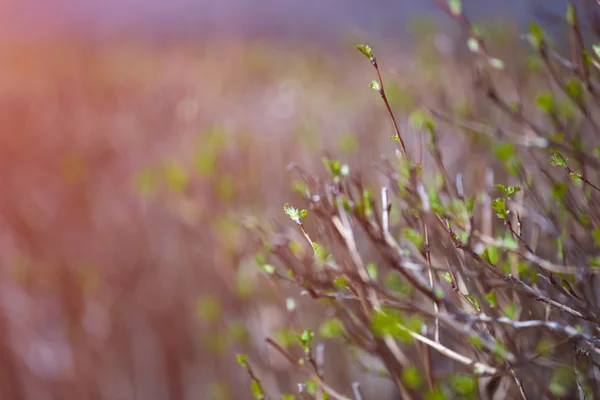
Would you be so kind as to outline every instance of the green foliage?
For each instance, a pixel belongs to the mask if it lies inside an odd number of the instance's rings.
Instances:
[[[371,330],[376,337],[382,337],[389,335],[396,338],[405,343],[409,343],[413,340],[408,328],[403,325],[405,321],[404,317],[398,311],[392,310],[377,310],[371,320]]]
[[[169,162],[164,165],[164,174],[165,178],[168,188],[175,192],[182,192],[188,187],[189,181],[189,176],[185,168],[181,164],[174,162]]]
[[[428,111],[422,109],[414,111],[409,118],[409,123],[413,130],[421,130],[423,129],[429,132],[434,132],[436,128],[436,124]]]
[[[221,305],[216,298],[212,297],[203,297],[198,300],[196,306],[196,312],[199,319],[206,322],[214,322],[218,321],[221,317],[223,312]]]
[[[575,383],[575,377],[572,368],[563,366],[555,370],[552,376],[550,386],[549,384],[549,389],[552,394],[558,397],[562,397],[568,394],[572,389]]]
[[[516,150],[516,146],[514,143],[504,142],[500,142],[495,144],[493,148],[493,152],[494,156],[504,163],[506,170],[513,175],[517,175],[521,167],[521,162],[517,154]]]
[[[552,341],[544,339],[544,340],[539,341],[536,347],[536,350],[538,354],[544,357],[548,357],[549,356],[553,353],[554,349],[554,344]]]
[[[518,186],[511,186],[513,185],[506,187],[505,186],[501,184],[497,184],[495,187],[503,193],[506,197],[510,198],[516,194],[517,193],[521,191],[521,188]]]
[[[417,249],[421,250],[423,249],[424,241],[424,237],[420,233],[413,229],[409,228],[406,228],[402,231],[404,232],[404,236],[414,244],[417,248]]]
[[[600,226],[593,210],[598,190],[595,181],[599,172],[591,153],[600,160],[600,145],[592,149],[598,104],[595,100],[598,61],[576,46],[564,61],[554,52],[553,39],[536,23],[530,23],[528,38],[534,50],[532,56],[511,58],[510,75],[516,72],[518,87],[505,91],[506,74],[492,70],[505,68],[504,62],[488,54],[512,54],[506,40],[500,49],[489,43],[490,30],[487,24],[471,25],[460,0],[449,0],[441,6],[468,32],[468,48],[478,56],[468,58],[477,62],[477,95],[446,88],[443,51],[432,46],[437,26],[423,25],[417,39],[416,66],[427,78],[427,93],[418,93],[419,82],[410,82],[411,97],[395,83],[387,83],[383,92],[380,68],[369,45],[355,46],[375,66],[377,75],[370,86],[390,102],[384,129],[377,123],[368,130],[389,132],[391,119],[401,128],[407,121],[419,150],[411,149],[377,163],[377,185],[362,158],[344,164],[337,158],[322,159],[329,176],[307,178],[308,172],[301,170],[302,178],[311,184],[294,182],[293,188],[311,205],[311,228],[307,231],[302,224],[308,212],[285,205],[285,214],[300,225],[296,236],[276,228],[271,253],[292,275],[281,277],[262,255],[256,263],[269,275],[272,282],[293,286],[325,308],[327,318],[319,318],[318,335],[300,325],[301,335],[282,330],[276,338],[284,350],[299,344],[305,352],[297,366],[309,371],[300,390],[315,398],[320,384],[310,378],[313,371],[312,349],[318,340],[337,340],[349,350],[381,358],[379,351],[395,350],[370,345],[373,338],[389,347],[392,339],[410,354],[420,358],[439,333],[438,356],[447,358],[454,374],[433,373],[426,392],[423,372],[428,360],[414,359],[397,371],[381,371],[383,377],[401,373],[396,381],[422,399],[476,399],[480,376],[501,375],[523,362],[516,372],[532,398],[572,394],[574,374],[557,369],[553,375],[531,372],[542,365],[528,361],[532,356],[551,357],[553,363],[572,363],[574,353],[568,349],[555,351],[560,336],[573,336],[573,328],[583,331],[584,321],[596,324],[584,287],[593,272],[584,267],[600,268]],[[357,141],[349,135],[331,138],[343,154],[360,156]],[[477,136],[465,142],[469,152],[457,153],[445,147],[446,139],[460,140],[451,135]],[[575,7],[568,5],[566,17],[576,38],[578,27]],[[502,385],[505,397],[519,397],[519,389],[512,379]],[[312,245],[314,259],[297,240],[304,235]],[[286,307],[300,317],[295,300],[287,296]],[[388,133],[372,142],[398,141],[399,137]],[[585,334],[576,340],[585,346],[594,345]],[[384,213],[379,193],[391,207]],[[550,164],[566,171],[556,171],[542,160],[546,154]],[[288,243],[293,254],[281,250],[281,243]],[[296,365],[297,355],[291,352],[285,356]],[[465,162],[447,165],[459,155]],[[509,343],[499,332],[511,332]],[[437,108],[414,110],[414,105]],[[565,68],[566,60],[574,64],[573,69]],[[570,298],[568,308],[558,306]],[[434,103],[431,94],[444,99]]]
[[[369,277],[373,280],[377,280],[379,274],[377,265],[374,263],[370,263],[366,266]]]
[[[557,108],[553,93],[548,90],[546,90],[539,93],[536,97],[535,102],[538,109],[542,112],[547,114],[551,114],[555,113]]]
[[[314,336],[314,332],[309,330],[304,330],[297,338],[303,348],[305,352],[309,352],[311,350],[312,342]]]
[[[462,1],[460,0],[448,0],[448,5],[451,12],[454,16],[459,16],[462,12]]]
[[[529,26],[530,30],[530,40],[535,49],[540,49],[541,45],[545,40],[545,34],[542,28],[536,23],[532,21]]]
[[[581,81],[575,78],[572,78],[566,81],[566,89],[568,93],[571,98],[577,101],[582,101],[583,99],[583,87]]]
[[[467,44],[469,49],[474,53],[478,53],[480,49],[479,43],[477,39],[471,37],[471,38],[468,39]]]
[[[290,206],[287,202],[284,206],[284,210],[285,214],[291,218],[292,220],[298,224],[302,224],[302,221],[306,219],[308,215],[308,211],[303,209],[304,210],[300,210]]]
[[[252,380],[250,386],[251,391],[255,399],[265,399],[265,396],[260,385],[256,380]]]
[[[320,325],[319,332],[320,335],[327,338],[334,338],[342,336],[344,334],[345,330],[343,323],[339,319],[335,318],[331,318],[326,320]]]
[[[567,168],[567,160],[568,160],[564,155],[557,151],[554,151],[551,156],[549,162],[553,165],[565,168]]]
[[[364,45],[360,44],[355,46],[363,55],[371,61],[373,61],[374,56],[373,55],[371,47],[368,45]]]
[[[464,396],[473,394],[475,392],[477,383],[474,377],[464,374],[454,374],[451,378],[450,383],[455,392],[459,394]]]
[[[402,372],[402,378],[403,382],[408,388],[413,389],[417,389],[423,385],[423,380],[419,371],[415,366],[409,365],[404,368]]]
[[[496,198],[492,203],[492,208],[496,213],[499,218],[504,219],[508,218],[509,211],[507,210],[506,205],[506,200],[503,198]]]

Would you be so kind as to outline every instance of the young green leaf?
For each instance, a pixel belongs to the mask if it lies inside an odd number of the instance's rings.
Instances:
[[[506,208],[506,202],[504,198],[496,198],[492,203],[492,209],[496,212],[498,217],[502,219],[506,219],[508,216],[509,212]]]
[[[592,47],[596,56],[600,58],[600,44],[594,44]]]
[[[303,209],[304,210],[300,210],[290,206],[287,202],[284,206],[284,210],[285,214],[289,216],[292,220],[298,224],[302,224],[302,222],[308,215],[308,211]]]
[[[371,61],[373,61],[373,55],[371,47],[368,45],[364,45],[360,44],[355,46],[363,55]]]
[[[470,51],[474,53],[478,53],[479,51],[479,44],[478,40],[472,37],[468,39],[467,44]]]
[[[381,85],[375,80],[370,83],[370,88],[371,88],[377,91],[377,92],[381,92]]]
[[[551,156],[549,160],[549,162],[553,165],[563,167],[563,168],[567,168],[567,162],[568,160],[564,155],[557,151],[554,151]]]
[[[248,360],[248,356],[245,354],[237,354],[236,357],[236,362],[241,366],[244,368],[248,368],[249,365]]]
[[[535,101],[537,108],[542,112],[548,114],[553,114],[556,110],[556,105],[554,99],[553,93],[549,90],[545,90],[537,94]]]
[[[422,386],[423,380],[419,371],[415,366],[411,365],[405,367],[402,371],[402,379],[408,388],[413,389],[417,389]]]
[[[345,330],[343,323],[339,319],[335,318],[331,318],[326,320],[320,325],[319,330],[320,335],[326,338],[333,338],[342,336],[344,334]]]
[[[460,0],[448,0],[448,6],[451,13],[455,16],[460,16],[462,12],[462,1]]]
[[[577,101],[581,101],[583,97],[583,88],[582,84],[580,80],[576,78],[570,78],[566,83],[566,88],[567,92],[571,98]]]
[[[575,20],[576,16],[575,13],[575,9],[572,3],[569,3],[567,6],[566,18],[568,23],[570,26],[574,26],[575,24]]]
[[[545,35],[543,30],[536,22],[532,21],[530,24],[530,38],[533,46],[538,50],[540,49],[542,43],[543,43]]]

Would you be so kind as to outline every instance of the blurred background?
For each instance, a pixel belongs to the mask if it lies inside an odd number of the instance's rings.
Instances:
[[[248,353],[259,375],[273,393],[294,392],[298,376],[289,373],[287,363],[265,349],[263,338],[269,334],[284,342],[293,333],[285,328],[294,313],[306,327],[318,327],[313,307],[296,292],[282,293],[266,281],[254,262],[255,249],[241,226],[241,215],[281,218],[283,204],[297,199],[291,190],[295,181],[285,167],[291,161],[317,171],[324,150],[360,166],[389,153],[390,126],[376,95],[368,87],[373,71],[352,45],[369,41],[381,62],[392,104],[401,121],[418,103],[442,104],[463,113],[477,112],[469,69],[460,67],[466,56],[464,32],[425,0],[253,0],[3,0],[0,4],[0,360],[0,390],[3,399],[250,399],[247,376],[235,362],[235,353]],[[464,1],[464,8],[493,41],[495,55],[515,57],[515,42],[540,5],[563,16],[565,1]],[[351,366],[332,342],[327,348],[331,380],[335,387],[348,389],[357,378],[373,399],[395,398],[387,381],[366,376]],[[447,142],[449,166],[476,161],[477,155],[462,157],[471,144],[457,137]],[[549,18],[546,27],[559,32],[565,27]]]

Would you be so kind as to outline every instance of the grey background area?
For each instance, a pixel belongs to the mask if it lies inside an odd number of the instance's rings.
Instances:
[[[407,30],[407,21],[416,16],[441,14],[430,0],[9,0],[0,3],[0,36],[48,37],[58,33],[88,37],[104,37],[124,33],[162,38],[177,37],[203,38],[220,35],[317,37],[324,39],[337,37],[348,32],[359,30],[370,35],[404,35]],[[532,7],[539,5],[563,15],[567,2],[563,0],[463,0],[464,8],[474,18],[509,17],[523,24],[533,18]]]

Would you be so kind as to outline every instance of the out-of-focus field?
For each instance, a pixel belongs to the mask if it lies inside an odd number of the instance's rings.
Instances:
[[[0,390],[3,399],[249,399],[247,375],[235,364],[235,352],[249,353],[265,383],[276,391],[293,392],[297,376],[289,375],[286,363],[266,350],[262,338],[268,334],[282,338],[288,317],[285,298],[267,282],[254,263],[252,245],[241,226],[241,215],[281,218],[283,203],[294,201],[292,176],[285,166],[292,161],[318,172],[324,150],[354,165],[367,167],[382,154],[394,154],[388,138],[393,133],[377,93],[368,88],[374,72],[350,42],[329,50],[310,43],[227,40],[154,47],[138,41],[101,44],[64,42],[6,45],[0,50],[0,188]],[[445,42],[423,32],[416,53],[404,53],[393,47],[375,43],[390,99],[413,150],[421,143],[407,128],[406,115],[419,104],[437,104],[463,115],[486,112],[478,102],[469,68],[461,68],[453,53],[439,53]],[[466,173],[466,185],[481,182],[483,156],[466,136],[443,136],[446,165]],[[379,399],[392,398],[386,383],[345,367],[347,359],[331,345],[330,381],[345,388],[358,375],[366,393],[378,393]],[[497,41],[498,56],[511,51],[510,28]],[[307,303],[296,293],[291,293],[303,313]]]

